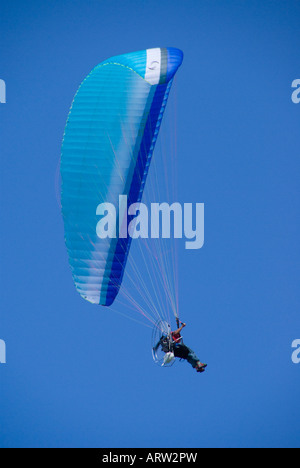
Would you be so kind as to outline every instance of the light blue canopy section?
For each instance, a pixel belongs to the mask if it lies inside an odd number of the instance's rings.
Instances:
[[[100,219],[96,212],[98,205],[102,203],[112,203],[118,212],[120,195],[128,195],[128,204],[140,201],[163,114],[167,101],[173,77],[182,61],[183,53],[177,49],[151,49],[144,51],[114,57],[95,67],[81,85],[74,99],[67,122],[62,148],[61,168],[62,182],[62,210],[64,221],[66,245],[75,286],[82,297],[93,303],[105,305],[112,304],[120,288],[130,247],[130,239],[119,238],[118,228],[115,238],[100,239],[97,235],[96,228]]]

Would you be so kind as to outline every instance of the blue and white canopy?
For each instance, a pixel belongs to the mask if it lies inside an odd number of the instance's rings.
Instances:
[[[130,238],[120,238],[118,231],[115,238],[100,239],[95,230],[100,217],[95,213],[100,203],[111,203],[118,208],[120,195],[127,195],[129,204],[141,201],[151,159],[169,94],[173,78],[183,59],[183,54],[180,50],[172,48],[156,48],[109,58],[94,68],[81,85],[74,99],[69,115],[63,140],[61,164],[62,186],[62,208],[65,230],[65,239],[74,281],[77,289],[81,296],[90,302],[108,306],[112,304],[120,288],[130,247]],[[117,226],[122,225],[122,219],[117,219]]]

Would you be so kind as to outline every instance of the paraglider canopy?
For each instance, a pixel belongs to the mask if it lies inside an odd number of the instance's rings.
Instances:
[[[62,187],[62,210],[69,261],[76,289],[83,298],[93,303],[108,306],[113,303],[120,289],[131,243],[131,237],[123,238],[120,234],[123,224],[130,222],[130,218],[124,217],[128,206],[141,200],[152,156],[174,76],[182,62],[183,54],[180,50],[172,48],[156,48],[109,58],[94,68],[81,85],[73,101],[66,126],[62,148],[61,165]],[[116,235],[100,238],[97,234],[97,226],[101,218],[97,208],[100,204],[107,203],[117,206],[120,195],[126,195],[128,205],[117,217],[115,229]]]

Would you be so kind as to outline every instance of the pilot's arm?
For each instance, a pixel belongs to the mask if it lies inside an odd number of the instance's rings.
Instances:
[[[186,323],[182,323],[181,327],[177,329],[177,330],[172,333],[174,334],[180,334],[182,330],[186,325]]]

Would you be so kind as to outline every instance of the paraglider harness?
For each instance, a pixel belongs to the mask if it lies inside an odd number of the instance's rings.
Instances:
[[[174,350],[174,343],[172,339],[172,335],[163,335],[160,340],[160,344],[163,352],[165,353],[172,352],[173,354]]]
[[[180,360],[185,358],[185,353],[182,351],[186,348],[179,345],[182,344],[182,338],[180,339],[180,343],[175,341],[174,340],[170,324],[165,321],[158,321],[155,325],[153,329],[152,336],[152,354],[154,362],[159,365],[163,367],[169,367],[173,365],[176,357]],[[176,319],[177,327],[180,328],[181,321],[177,318]]]
[[[172,333],[168,335],[163,334],[161,337],[160,341],[160,345],[162,349],[162,351],[166,353],[170,353],[170,352],[174,354],[175,349],[177,344],[173,339]],[[180,324],[183,322],[180,322],[179,318],[176,318],[177,327],[180,328]],[[179,343],[183,343],[182,338],[181,338]]]

